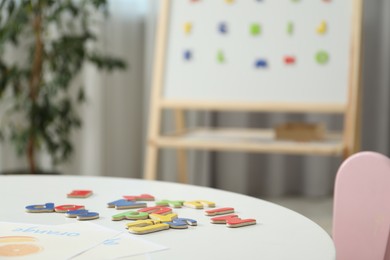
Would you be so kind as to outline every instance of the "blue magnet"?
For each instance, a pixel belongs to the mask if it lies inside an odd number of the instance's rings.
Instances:
[[[226,34],[228,30],[227,25],[225,22],[220,22],[222,23],[219,23],[218,27],[218,31],[222,34]]]
[[[95,212],[86,212],[88,213],[80,214],[77,216],[77,220],[90,220],[99,218],[99,213]]]
[[[67,217],[72,218],[76,218],[77,216],[85,214],[89,212],[88,210],[82,209],[80,210],[71,210],[66,212],[65,215]]]
[[[146,207],[146,203],[140,203],[133,201],[128,201],[124,199],[120,199],[112,202],[107,203],[107,205],[109,208],[113,208],[114,207],[117,209],[124,209],[135,208],[139,208]]]
[[[74,210],[66,212],[65,216],[71,218],[77,218],[77,220],[91,220],[99,218],[99,213],[95,212],[89,212],[88,210],[84,210],[85,209],[81,210]]]
[[[30,205],[25,207],[26,211],[30,213],[36,213],[49,212],[53,212],[54,210],[54,203],[46,203],[44,204],[34,205]]]
[[[264,59],[258,59],[257,61],[256,59],[255,66],[257,68],[264,68],[268,67],[268,62]]]
[[[186,50],[185,52],[184,50],[183,57],[185,60],[191,60],[192,58],[192,52],[190,50]]]
[[[165,222],[172,228],[178,228],[176,229],[187,228],[189,224],[191,226],[195,226],[197,225],[197,221],[192,219],[184,218],[176,218],[169,222]]]

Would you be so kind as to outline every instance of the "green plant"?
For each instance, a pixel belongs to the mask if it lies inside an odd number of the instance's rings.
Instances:
[[[100,69],[112,70],[125,68],[125,63],[121,60],[103,54],[91,48],[91,44],[99,39],[91,28],[99,13],[101,18],[107,16],[107,0],[0,0],[0,94],[1,108],[0,137],[4,140],[10,140],[15,147],[18,154],[25,154],[28,160],[29,170],[32,174],[38,170],[35,159],[37,151],[46,150],[52,159],[54,165],[67,160],[72,153],[73,149],[70,137],[72,130],[81,126],[81,120],[75,108],[85,100],[84,87],[79,85],[78,90],[73,90],[74,85],[72,81],[82,69],[83,65],[88,62],[94,64]],[[6,53],[13,50],[23,57],[17,60],[7,57]]]

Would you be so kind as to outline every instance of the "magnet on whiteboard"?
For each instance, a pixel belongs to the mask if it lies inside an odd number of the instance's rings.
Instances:
[[[294,26],[293,22],[289,21],[287,24],[286,30],[287,32],[287,34],[292,35],[294,32]]]
[[[296,58],[293,56],[285,56],[284,59],[285,64],[290,65],[292,65],[296,63]]]
[[[329,60],[329,54],[325,51],[323,50],[321,50],[317,52],[315,56],[315,61],[316,59],[317,63],[322,64],[326,64]]]
[[[322,21],[317,27],[316,30],[318,34],[322,34],[321,35],[326,33],[327,29],[327,25],[326,21]]]
[[[227,24],[224,22],[220,22],[222,23],[219,23],[218,27],[218,31],[222,34],[226,34],[228,31]]]
[[[192,52],[189,50],[185,50],[183,54],[183,58],[186,60],[191,60],[192,58]]]
[[[258,68],[264,68],[268,67],[268,63],[267,60],[263,59],[257,59],[255,62],[255,67]]]
[[[190,34],[192,30],[192,23],[188,22],[184,23],[184,30],[185,34]]]
[[[250,26],[250,32],[253,36],[257,36],[257,35],[261,34],[261,25],[258,23],[252,23]]]
[[[234,2],[234,0],[225,0],[225,2],[229,4],[233,4]]]
[[[217,53],[217,61],[220,63],[224,63],[225,61],[225,56],[223,51],[221,50],[220,49]]]

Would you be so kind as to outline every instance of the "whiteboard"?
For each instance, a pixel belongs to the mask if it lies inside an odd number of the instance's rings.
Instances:
[[[166,100],[183,100],[217,102],[253,102],[329,104],[345,105],[348,100],[349,76],[349,68],[351,60],[351,34],[353,7],[353,0],[194,0],[170,0],[170,6],[167,33],[162,96]],[[291,63],[286,63],[286,58],[290,58]]]

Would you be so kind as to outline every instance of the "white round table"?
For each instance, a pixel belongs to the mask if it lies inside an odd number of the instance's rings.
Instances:
[[[168,247],[170,249],[150,254],[151,259],[250,259],[328,260],[335,259],[335,249],[332,239],[321,227],[307,218],[291,210],[263,200],[235,193],[204,187],[157,181],[148,181],[136,179],[101,177],[63,176],[45,176],[15,175],[13,176],[0,176],[1,206],[0,221],[4,221],[41,224],[62,224],[74,222],[74,219],[67,219],[61,214],[30,214],[25,212],[25,206],[52,202],[57,205],[66,204],[84,204],[88,210],[100,212],[100,218],[92,221],[97,224],[120,231],[124,230],[126,221],[112,221],[111,216],[117,214],[118,210],[107,208],[107,203],[119,199],[124,195],[152,194],[158,200],[166,199],[191,201],[196,200],[208,200],[216,203],[216,207],[233,207],[240,218],[255,218],[258,224],[239,228],[229,228],[224,225],[210,224],[210,217],[204,215],[204,211],[188,208],[173,209],[180,217],[198,220],[198,225],[184,230],[169,230],[143,235],[142,238]],[[91,189],[94,193],[91,197],[84,199],[72,199],[65,197],[70,191],[78,189]],[[154,205],[154,202],[148,202],[148,206]]]

